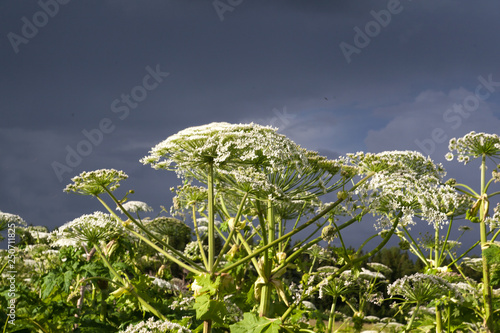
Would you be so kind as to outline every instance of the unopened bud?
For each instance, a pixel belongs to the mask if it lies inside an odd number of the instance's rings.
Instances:
[[[324,227],[321,234],[322,239],[328,242],[332,242],[337,236],[336,234],[336,230],[333,226],[329,225],[329,226]]]
[[[348,195],[349,194],[345,191],[341,191],[337,192],[337,198],[343,200],[347,199]]]

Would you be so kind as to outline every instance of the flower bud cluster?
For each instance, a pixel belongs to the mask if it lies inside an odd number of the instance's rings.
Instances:
[[[465,164],[469,163],[473,159],[475,159],[481,156],[500,157],[500,138],[497,134],[477,133],[473,131],[460,138],[452,138],[449,142],[449,147],[450,152],[445,155],[446,159],[450,162],[456,156],[458,162],[462,162]]]

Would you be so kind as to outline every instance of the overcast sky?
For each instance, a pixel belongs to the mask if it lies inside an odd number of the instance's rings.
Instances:
[[[20,215],[29,223],[53,228],[83,214],[102,209],[96,200],[62,192],[69,179],[81,172],[104,168],[123,169],[130,177],[121,187],[136,189],[134,199],[148,202],[158,213],[160,205],[170,206],[170,187],[178,184],[175,174],[156,170],[138,163],[153,145],[184,128],[216,121],[251,122],[275,126],[300,145],[333,157],[355,151],[416,150],[444,164],[451,175],[477,187],[477,164],[466,167],[444,160],[448,140],[473,130],[499,134],[500,124],[500,19],[500,3],[494,0],[474,1],[459,0],[321,1],[192,0],[188,1],[133,0],[51,0],[29,1],[5,0],[0,2],[0,210]]]

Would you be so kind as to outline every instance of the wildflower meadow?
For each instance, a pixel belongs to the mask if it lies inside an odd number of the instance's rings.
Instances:
[[[0,251],[0,332],[115,332],[128,333],[203,332],[266,333],[301,332],[500,332],[500,207],[496,200],[499,190],[500,136],[473,132],[449,142],[448,164],[460,162],[467,171],[477,173],[477,184],[463,184],[460,179],[447,179],[444,166],[415,151],[355,152],[332,160],[302,147],[271,127],[254,124],[212,123],[185,129],[159,142],[139,161],[146,167],[152,167],[160,173],[175,172],[179,183],[158,185],[174,194],[174,200],[156,208],[141,200],[141,194],[127,187],[127,175],[120,167],[83,172],[73,178],[61,191],[90,197],[101,204],[102,210],[75,217],[55,230],[33,224],[12,212],[0,212],[0,225],[7,248]],[[344,241],[346,233],[358,233],[361,246],[353,248]],[[471,248],[461,247],[462,236],[476,241]],[[427,231],[425,235],[415,232],[416,226]],[[390,240],[398,242],[399,246],[388,246]]]

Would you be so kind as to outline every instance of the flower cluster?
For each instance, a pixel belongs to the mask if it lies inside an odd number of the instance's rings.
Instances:
[[[406,302],[415,303],[427,303],[444,296],[448,296],[451,292],[452,299],[459,303],[463,302],[463,297],[458,288],[439,276],[417,273],[412,275],[406,276],[397,280],[388,286],[387,290],[389,295],[394,296],[399,295],[403,297]]]
[[[73,192],[78,194],[99,196],[98,195],[105,192],[105,188],[112,192],[120,186],[119,181],[129,178],[124,172],[113,169],[100,169],[89,172],[83,172],[78,176],[72,178],[73,183],[66,186],[64,190],[66,192]]]
[[[379,272],[385,275],[389,275],[393,273],[392,269],[385,265],[377,262],[369,262],[371,263],[367,263],[368,268],[374,271]]]
[[[148,212],[152,212],[153,208],[148,205],[144,202],[140,201],[127,201],[122,205],[125,210],[130,213]],[[119,207],[115,209],[123,213]]]
[[[441,164],[436,164],[428,157],[424,157],[421,153],[414,151],[386,151],[379,153],[368,153],[360,152],[353,154],[348,154],[340,159],[343,165],[355,167],[357,174],[367,174],[371,172],[379,172],[383,171],[396,172],[401,172],[410,171],[413,173],[420,175],[429,175],[439,179],[445,176],[446,172]]]
[[[277,133],[275,129],[268,126],[264,127],[253,123],[247,124],[212,123],[205,125],[187,128],[159,143],[150,151],[150,155],[140,160],[144,164],[149,164],[156,169],[162,169],[175,170],[179,175],[186,176],[203,166],[211,163],[218,168],[229,170],[242,165],[260,165],[264,164],[274,168],[290,161],[305,161],[305,157],[299,146],[284,136]]]
[[[354,280],[350,276],[344,275],[340,275],[342,276],[331,279],[324,278],[318,285],[319,287],[319,298],[322,299],[326,295],[331,296],[335,298],[344,295],[348,294],[355,286]]]
[[[156,169],[174,170],[180,177],[207,182],[208,167],[212,164],[218,182],[218,186],[242,192],[247,192],[260,199],[300,200],[309,199],[315,195],[325,193],[336,188],[336,182],[332,186],[328,184],[341,167],[337,161],[327,159],[316,152],[305,150],[283,135],[277,133],[275,128],[252,124],[211,123],[207,125],[192,127],[179,132],[153,147],[149,155],[140,160],[144,164],[149,164]]]
[[[436,226],[440,227],[447,222],[447,214],[458,205],[458,195],[452,186],[442,184],[442,179],[446,174],[442,165],[433,163],[430,159],[417,152],[407,151],[392,151],[376,154],[366,154],[362,153],[350,154],[344,159],[344,163],[355,166],[360,174],[375,173],[370,180],[355,190],[363,205],[369,205],[373,213],[379,216],[377,228],[386,229],[392,224],[391,220],[397,215],[401,213],[401,225],[414,225],[413,217],[417,216]]]
[[[174,248],[179,250],[183,250],[186,244],[190,242],[192,233],[191,228],[182,221],[178,219],[171,217],[167,217],[161,216],[149,221],[145,221],[145,227],[150,231],[156,234]]]
[[[24,219],[23,219],[18,215],[2,212],[0,210],[0,226],[6,226],[11,224],[15,224],[17,228],[18,227],[22,226],[26,226],[27,224]]]
[[[182,301],[174,300],[169,307],[172,310],[178,310],[185,311],[190,310],[195,302],[195,300],[194,296],[185,296],[180,300]]]
[[[122,330],[118,333],[189,333],[192,331],[184,327],[179,324],[171,322],[167,320],[155,320],[152,316],[148,320],[139,322],[139,323],[128,326],[126,330]]]
[[[491,230],[493,230],[499,227],[500,227],[500,203],[498,203],[496,207],[495,207],[493,211],[493,215],[491,217],[487,217],[485,221],[489,224]]]
[[[500,165],[498,165],[497,168],[492,171],[492,177],[495,183],[498,182],[500,182],[500,172],[498,170],[500,169]]]
[[[83,215],[67,223],[58,229],[57,233],[63,237],[68,235],[72,235],[79,240],[88,242],[93,244],[97,244],[101,241],[107,241],[117,236],[123,232],[123,228],[112,215],[99,212],[95,212],[92,214]]]
[[[473,131],[460,138],[452,138],[449,142],[449,148],[450,152],[445,155],[446,159],[450,162],[456,156],[458,161],[466,164],[472,160],[470,159],[475,159],[481,156],[500,157],[500,137],[495,134],[477,133]]]

